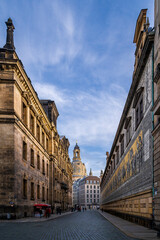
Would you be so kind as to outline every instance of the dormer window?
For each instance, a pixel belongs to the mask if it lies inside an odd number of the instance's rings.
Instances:
[[[127,117],[129,118],[126,118],[125,124],[126,134],[126,145],[128,145],[131,139],[131,117]]]
[[[135,108],[135,128],[136,130],[139,125],[143,117],[143,87],[142,87],[136,92],[133,104],[133,108]]]
[[[121,134],[120,138],[121,148],[121,157],[123,155],[124,151],[124,134]]]

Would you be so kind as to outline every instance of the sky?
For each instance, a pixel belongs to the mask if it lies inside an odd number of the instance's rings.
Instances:
[[[6,39],[6,28],[5,21],[11,16],[15,27],[14,36],[14,41],[17,54],[22,61],[25,69],[40,99],[47,99],[54,100],[60,114],[58,118],[57,127],[59,135],[65,135],[70,141],[69,155],[72,161],[74,147],[77,141],[81,151],[81,160],[85,163],[88,175],[91,167],[94,175],[99,176],[101,169],[104,170],[106,162],[106,151],[110,151],[131,83],[134,63],[135,44],[133,42],[136,21],[141,9],[148,8],[148,17],[153,28],[154,0],[42,0],[0,0],[0,47],[4,46]]]

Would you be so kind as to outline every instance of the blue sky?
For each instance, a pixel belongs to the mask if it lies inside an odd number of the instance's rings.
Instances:
[[[105,168],[106,158],[105,151],[110,151],[112,144],[131,82],[133,70],[135,45],[133,43],[133,39],[136,22],[139,13],[142,8],[148,8],[148,16],[153,27],[153,0],[42,0],[1,0],[0,7],[0,46],[3,47],[6,37],[6,27],[4,23],[10,16],[15,26],[14,40],[17,54],[22,61],[26,71],[31,80],[40,99],[51,99],[55,101],[60,114],[58,121],[58,131],[60,135],[64,135],[70,140],[70,158],[72,159],[74,146],[77,140],[81,150],[81,159],[86,165],[88,174],[91,167],[94,174],[99,176],[100,170]]]

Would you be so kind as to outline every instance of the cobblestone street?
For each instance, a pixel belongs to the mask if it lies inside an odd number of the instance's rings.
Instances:
[[[94,211],[88,211],[86,212],[79,212],[64,216],[50,221],[31,223],[2,222],[0,224],[0,239],[3,240],[134,240],[126,236],[116,228],[102,216],[98,212]]]

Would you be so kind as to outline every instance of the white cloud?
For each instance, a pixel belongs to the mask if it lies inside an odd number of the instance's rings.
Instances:
[[[66,90],[59,89],[53,85],[36,83],[35,88],[40,98],[49,98],[55,101],[58,107],[60,114],[58,125],[60,135],[65,135],[69,138],[71,145],[74,145],[77,139],[81,146],[106,146],[112,142],[122,111],[123,105],[126,97],[126,93],[122,87],[116,85],[112,85],[109,91],[92,91],[80,92],[82,91],[72,92],[72,93]]]
[[[104,169],[105,165],[105,158],[106,160],[105,152],[111,150],[107,148],[109,146],[111,147],[122,111],[126,96],[126,93],[122,87],[115,84],[113,84],[109,87],[108,91],[94,91],[88,90],[85,92],[83,91],[71,92],[67,90],[63,90],[58,88],[53,85],[47,84],[36,83],[35,88],[38,93],[39,97],[43,99],[49,99],[54,100],[58,108],[60,115],[58,121],[58,130],[60,135],[65,135],[69,139],[70,143],[70,158],[72,158],[72,151],[74,147],[77,139],[80,147],[81,151],[82,162],[86,163],[87,173],[91,167],[94,174],[99,176],[100,172],[100,169]],[[88,147],[93,149],[88,151],[87,149]]]
[[[60,92],[59,90],[56,86],[48,84],[43,84],[36,82],[34,85],[36,90],[38,94],[41,99],[47,99],[54,100],[57,105],[62,107],[67,105],[68,103],[69,105],[69,99],[68,101],[66,94],[65,96],[65,91],[61,90]]]

